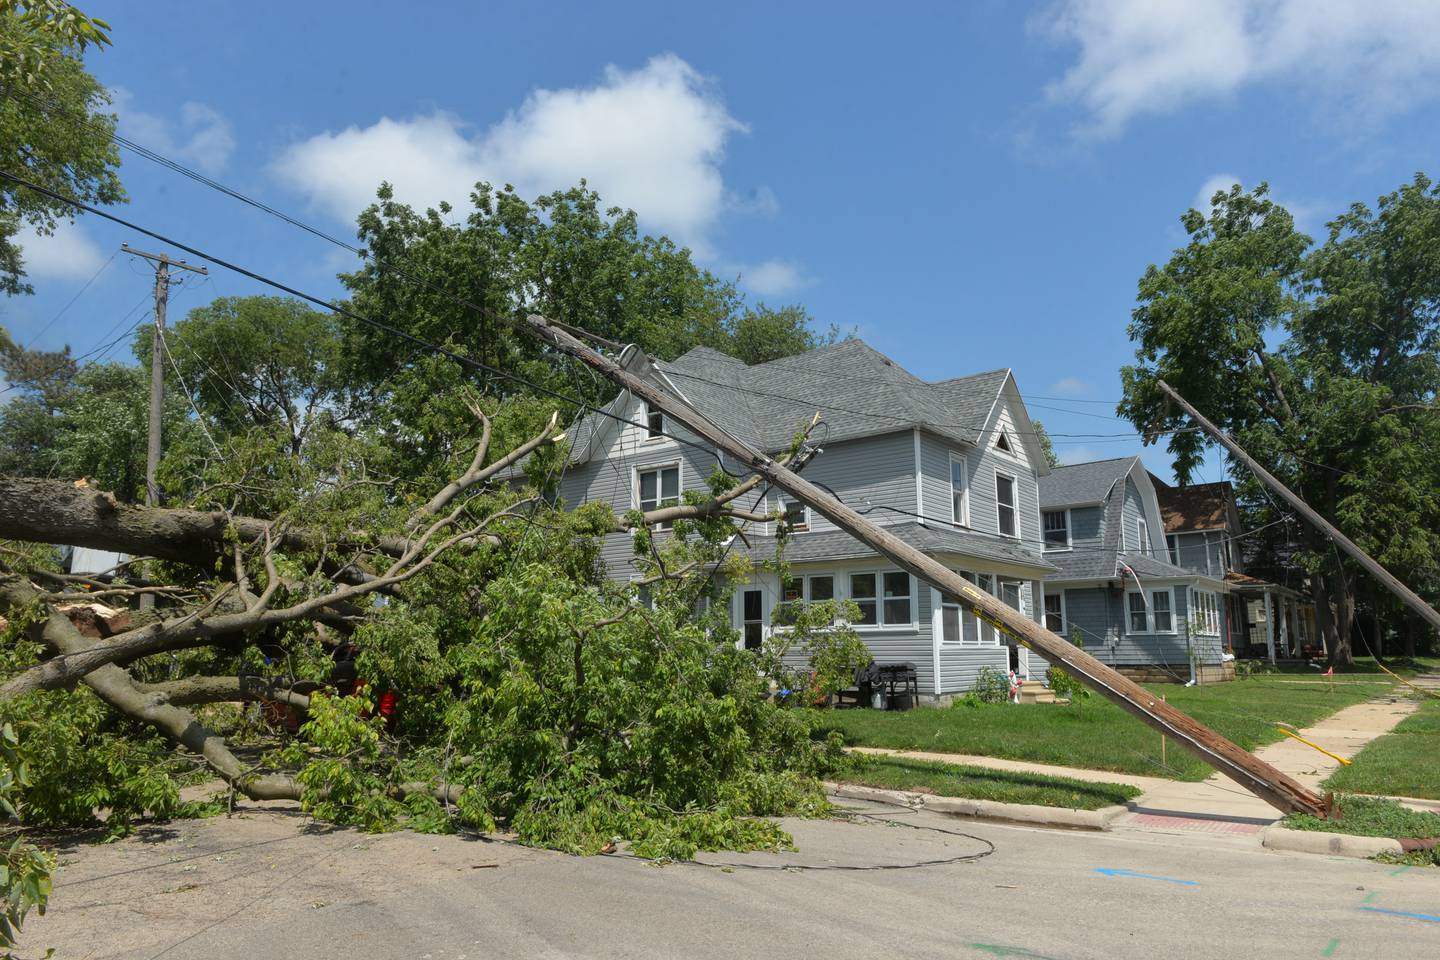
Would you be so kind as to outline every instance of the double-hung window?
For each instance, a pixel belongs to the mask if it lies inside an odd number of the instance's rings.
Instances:
[[[786,499],[782,500],[783,524],[793,532],[802,532],[809,529],[808,516],[808,508],[801,502]]]
[[[1065,510],[1043,511],[1043,536],[1045,549],[1062,549],[1070,547],[1069,512]]]
[[[849,579],[850,599],[859,609],[861,615],[859,625],[872,626],[889,626],[908,625],[913,622],[913,601],[910,575],[902,571],[852,573]]]
[[[1175,633],[1173,597],[1171,589],[1150,590],[1148,605],[1146,594],[1136,591],[1126,593],[1129,633]]]
[[[641,511],[648,511],[679,502],[680,482],[678,465],[637,470],[637,505]],[[670,523],[656,523],[656,529],[669,529]]]
[[[995,491],[998,533],[1008,537],[1018,537],[1016,491],[1016,481],[1014,477],[996,472]]]
[[[950,463],[951,484],[952,522],[955,526],[969,527],[968,507],[969,503],[968,490],[968,478],[966,462],[953,456]]]
[[[1152,592],[1151,596],[1153,609],[1153,627],[1155,632],[1174,632],[1173,612],[1171,608],[1171,593],[1167,590]]]
[[[664,415],[662,411],[646,403],[644,408],[647,440],[656,440],[664,438]]]
[[[1046,629],[1063,636],[1065,631],[1063,604],[1063,597],[1061,593],[1046,594],[1044,601],[1044,624]]]
[[[1149,632],[1148,613],[1144,594],[1137,592],[1129,592],[1127,596],[1129,623],[1129,633],[1144,633]]]
[[[771,615],[774,622],[781,624],[792,624],[799,605],[831,600],[835,597],[833,575],[820,575],[802,576],[786,579],[782,585],[782,601],[780,607]]]

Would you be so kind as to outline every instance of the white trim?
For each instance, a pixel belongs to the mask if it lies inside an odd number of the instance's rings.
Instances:
[[[851,590],[851,581],[855,576],[874,575],[876,595],[873,600],[876,605],[876,624],[855,623],[850,626],[857,631],[875,632],[909,630],[918,631],[920,624],[918,614],[918,600],[915,577],[907,572],[895,567],[864,567],[844,571],[843,575],[844,589],[844,599],[856,602]],[[886,599],[884,588],[884,576],[888,573],[902,574],[907,578],[910,621],[901,623],[889,623],[885,621],[884,603]],[[897,596],[889,599],[901,599]]]
[[[1054,596],[1060,600],[1061,630],[1055,633],[1063,638],[1068,638],[1069,625],[1064,588],[1059,588],[1053,593],[1046,590],[1042,580],[1041,584],[1040,621],[1042,626],[1049,630],[1046,620],[1048,612],[1045,608],[1045,601]]]
[[[1022,540],[1022,530],[1018,502],[1018,475],[1003,472],[997,467],[995,471],[994,501],[996,508],[996,531],[998,535],[1007,539],[1018,541]],[[1014,516],[1015,533],[1011,534],[1004,533],[1000,520],[1000,513],[1001,503],[998,492],[999,491],[998,480],[1002,476],[1011,481],[1012,503],[1008,504]]]
[[[1143,517],[1136,517],[1137,549],[1142,556],[1153,556],[1153,545],[1150,541],[1148,521]]]
[[[970,488],[968,470],[968,459],[964,456],[951,451],[949,455],[950,468],[948,481],[950,492],[951,524],[970,530]],[[963,485],[961,492],[961,517],[957,518],[954,515],[955,488],[954,483],[954,472],[956,464],[960,465]]]
[[[932,618],[931,622],[932,638],[932,659],[933,671],[932,684],[934,696],[938,698],[941,694],[941,646],[943,630],[943,618],[942,595],[940,591],[931,586],[932,608]]]
[[[1064,552],[1073,550],[1072,516],[1070,508],[1040,508],[1042,552]],[[1045,515],[1050,513],[1063,513],[1065,517],[1066,542],[1063,546],[1053,545],[1046,538]]]
[[[917,520],[920,525],[926,525],[923,495],[922,443],[919,428],[912,428],[914,453],[916,508]]]
[[[685,489],[683,459],[679,458],[674,460],[642,465],[632,465],[631,485],[632,501],[632,509],[642,510],[640,494],[640,475],[645,472],[660,471],[674,467],[677,472],[677,504],[683,502],[683,493]],[[663,486],[657,477],[657,507],[664,503]],[[656,528],[668,530],[670,526]]]
[[[1157,586],[1152,583],[1146,585],[1144,591],[1133,588],[1126,588],[1123,607],[1125,631],[1129,635],[1178,636],[1178,616],[1174,585]],[[1152,599],[1153,593],[1167,593],[1170,599],[1169,610],[1171,622],[1171,630],[1158,630],[1154,628],[1155,619]],[[1144,601],[1146,629],[1142,631],[1132,630],[1131,610],[1129,596],[1140,595]]]

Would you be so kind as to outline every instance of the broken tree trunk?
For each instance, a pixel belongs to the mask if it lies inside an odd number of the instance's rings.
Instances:
[[[810,506],[837,526],[926,583],[959,599],[960,604],[1064,669],[1114,703],[1177,742],[1279,810],[1324,816],[1328,810],[1322,799],[1285,774],[1171,706],[1089,654],[976,587],[951,570],[877,526],[827,492],[735,438],[683,402],[592,349],[566,331],[533,314],[525,320],[530,332],[554,348],[578,359],[718,449],[723,450],[766,481]]]

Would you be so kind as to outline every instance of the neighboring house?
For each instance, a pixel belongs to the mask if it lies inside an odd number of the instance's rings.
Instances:
[[[1042,555],[1037,484],[1049,470],[1011,371],[999,370],[933,383],[917,378],[859,340],[852,340],[752,367],[709,348],[697,348],[649,373],[662,386],[750,445],[769,453],[783,452],[818,413],[822,421],[812,434],[822,451],[804,466],[804,476],[903,540],[948,565],[1038,622],[1042,608],[1042,578],[1054,569]],[[1043,677],[1044,662],[945,598],[811,511],[771,491],[754,510],[782,512],[791,527],[785,551],[794,579],[782,585],[773,574],[757,573],[753,581],[735,584],[731,617],[745,647],[758,647],[777,626],[776,608],[785,604],[847,598],[860,607],[861,621],[854,625],[879,663],[913,663],[922,695],[938,698],[968,690],[983,665]],[[701,487],[720,461],[739,474],[733,463],[664,435],[696,439],[625,391],[606,408],[634,425],[591,413],[573,428],[571,457],[559,494],[569,508],[601,499],[620,511],[655,507]],[[629,534],[610,534],[602,550],[610,576],[623,581],[639,578]],[[749,523],[748,546],[738,538],[731,546],[760,560],[775,557],[777,523]],[[638,372],[645,368],[629,351],[620,361]],[[748,511],[759,494],[737,501]]]
[[[1190,570],[1169,560],[1156,488],[1137,456],[1055,468],[1039,481],[1046,558],[1060,569],[1045,581],[1045,622],[1048,628],[1072,640],[1078,634],[1088,653],[1133,676],[1155,680],[1223,679],[1234,675],[1225,646],[1224,597],[1229,589],[1220,570]]]
[[[1171,562],[1190,570],[1222,577],[1230,587],[1225,618],[1228,646],[1240,657],[1265,656],[1273,662],[1278,654],[1299,657],[1316,636],[1314,604],[1299,591],[1246,574],[1242,548],[1244,535],[1231,482],[1225,481],[1171,487],[1151,474],[1165,528],[1167,549]]]

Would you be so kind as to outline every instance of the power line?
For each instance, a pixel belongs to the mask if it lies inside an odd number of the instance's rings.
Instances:
[[[248,278],[408,342],[458,363],[524,386],[536,392],[640,429],[648,427],[510,372],[473,359],[419,337],[383,321],[376,320],[330,302],[157,232],[73,198],[64,195],[0,169],[0,178],[105,219]],[[686,438],[662,431],[661,435],[713,456],[709,448]]]
[[[112,254],[91,276],[74,296],[32,336],[22,349],[28,351],[50,327],[62,317],[83,295],[95,281],[114,261],[118,255],[118,251]]]

